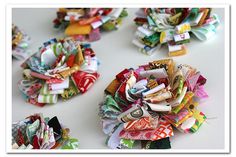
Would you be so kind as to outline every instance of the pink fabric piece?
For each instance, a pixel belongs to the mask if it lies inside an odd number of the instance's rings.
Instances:
[[[186,83],[189,90],[194,92],[195,96],[199,98],[207,98],[208,96],[207,92],[204,89],[204,85],[206,82],[207,81],[206,78],[204,78],[199,72],[197,73],[191,77],[187,79]]]
[[[200,73],[198,73],[192,76],[193,77],[188,78],[186,82],[187,84],[188,89],[191,91],[193,91],[196,85],[200,75]]]
[[[197,86],[197,87],[194,92],[194,95],[199,98],[207,98],[208,96],[207,92],[204,90],[204,86],[203,85],[201,86]]]
[[[75,35],[72,37],[76,40],[81,41],[85,41],[86,39],[87,38],[83,35]]]
[[[47,76],[43,74],[38,73],[31,71],[30,74],[31,76],[41,79],[46,80],[52,78],[49,76]]]
[[[94,29],[90,32],[89,37],[89,41],[91,42],[95,41],[100,40],[101,37],[99,28],[95,28],[97,29]]]

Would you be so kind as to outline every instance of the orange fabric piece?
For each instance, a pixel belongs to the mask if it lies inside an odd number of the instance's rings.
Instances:
[[[206,9],[203,11],[203,15],[198,24],[198,26],[201,26],[204,22],[208,14],[209,10],[210,9]]]
[[[118,89],[121,83],[116,79],[114,79],[107,87],[105,90],[105,92],[106,92],[112,95],[113,97],[115,94],[115,93]]]
[[[88,18],[85,19],[81,19],[78,23],[81,25],[87,25],[92,23],[101,19],[100,16],[97,16]]]
[[[77,23],[73,23],[71,24],[66,28],[65,33],[65,34],[69,36],[74,35],[88,35],[91,31],[92,29],[90,25],[80,25]]]

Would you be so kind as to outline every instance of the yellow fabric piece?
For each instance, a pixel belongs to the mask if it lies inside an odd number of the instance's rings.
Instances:
[[[169,57],[178,56],[185,55],[187,52],[187,50],[185,46],[183,46],[183,48],[181,50],[169,52],[168,55]]]
[[[72,76],[70,75],[80,70],[80,66],[75,64],[73,67],[67,70],[61,72],[60,75],[62,78],[67,78],[65,77]]]
[[[59,7],[58,12],[66,12],[64,13],[69,12],[73,12],[78,13],[82,15],[86,14],[85,13],[84,9],[68,9],[64,8],[60,8]]]
[[[69,36],[74,35],[86,35],[90,33],[92,29],[90,25],[80,25],[77,23],[72,23],[66,28],[65,33],[65,34]]]
[[[173,60],[174,59],[163,59],[161,60],[150,62],[149,61],[149,65],[150,69],[154,69],[161,68],[166,66],[168,68],[166,69],[168,74],[169,78],[171,78],[171,76],[172,76],[174,72],[175,64]]]
[[[80,66],[83,64],[84,60],[84,58],[82,50],[80,45],[79,44],[77,48],[78,50],[78,54],[77,52],[75,63]]]

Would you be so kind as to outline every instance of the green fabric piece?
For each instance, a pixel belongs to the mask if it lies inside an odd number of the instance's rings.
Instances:
[[[119,17],[122,18],[129,16],[128,15],[128,13],[126,9],[123,9]]]
[[[170,141],[168,136],[167,138],[165,138],[155,141],[149,141],[147,144],[146,148],[149,149],[170,149],[171,147]]]
[[[152,26],[156,26],[155,22],[153,20],[150,16],[147,16],[147,20],[149,25]]]
[[[120,112],[121,110],[121,109],[117,103],[116,102],[111,95],[107,95],[104,103],[106,107],[106,109],[111,110],[116,112]]]
[[[47,122],[51,119],[49,117],[45,117],[44,120],[47,125],[49,123]]]
[[[67,140],[61,148],[62,149],[78,149],[79,145],[78,139],[72,138],[71,138]]]
[[[190,128],[190,132],[195,133],[201,126],[206,119],[207,117],[201,112],[196,110],[193,114],[193,116],[196,120],[195,124]]]
[[[192,8],[190,12],[187,17],[186,17],[182,23],[192,21],[196,19],[198,15],[199,9],[200,8]]]
[[[106,23],[102,25],[102,28],[107,31],[111,31],[116,29],[116,26],[114,22],[110,21],[106,22]]]
[[[178,13],[182,12],[181,13],[183,12],[183,8],[175,8],[175,12]]]
[[[33,123],[28,125],[26,129],[26,134],[30,142],[31,143],[32,143],[33,137],[36,133],[40,126],[40,122],[38,118],[37,120],[33,122]]]
[[[116,92],[114,97],[115,101],[126,106],[128,105],[127,102],[120,97],[118,92]],[[117,89],[117,91],[118,91],[118,90]]]
[[[157,45],[160,40],[160,33],[155,33],[152,35],[147,37],[147,36],[142,39],[145,45],[147,45],[151,47],[153,47]]]
[[[69,88],[65,89],[64,88],[64,92],[65,93],[61,94],[61,96],[63,99],[64,100],[70,99],[72,97],[78,94],[79,92],[79,91],[72,80],[71,78],[69,81]]]
[[[177,44],[183,44],[191,42],[190,41],[190,39],[185,39],[187,40],[182,40],[175,43]]]
[[[181,20],[182,13],[181,12],[176,14],[175,15],[168,18],[168,22],[173,26],[178,25],[180,22],[180,18]]]
[[[120,142],[122,148],[131,148],[129,149],[133,148],[133,147],[135,140],[129,139],[121,139]]]

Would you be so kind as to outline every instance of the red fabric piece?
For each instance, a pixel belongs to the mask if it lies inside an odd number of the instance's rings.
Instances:
[[[126,98],[125,90],[126,86],[126,83],[123,83],[120,87],[118,91],[120,97],[125,100],[128,101]]]
[[[62,58],[63,57],[63,53],[61,53],[57,58],[55,62],[53,63],[52,68],[55,68]]]
[[[72,54],[68,57],[67,63],[66,61],[67,66],[72,67],[74,63],[75,59],[75,55],[73,54]]]
[[[127,131],[123,130],[119,133],[119,137],[122,138],[126,139],[141,140],[149,140],[153,141],[165,138],[170,137],[174,135],[173,133],[173,129],[171,125],[168,121],[165,120],[160,118],[159,121],[158,127],[156,129],[150,130],[146,130],[138,131],[140,130],[134,131]]]
[[[30,96],[37,94],[40,89],[42,88],[42,84],[40,83],[37,83],[33,84],[30,86],[28,92],[27,90],[27,95]]]
[[[46,83],[49,84],[53,84],[62,83],[64,80],[56,78],[53,78],[46,80]]]
[[[166,88],[169,84],[169,82],[167,78],[159,78],[161,79],[157,79],[157,82],[159,85],[163,83],[165,84],[165,86]]]
[[[33,124],[36,120],[39,120],[41,124],[42,120],[39,114],[34,114],[36,115],[32,115],[27,118],[30,118],[30,120]]]
[[[29,98],[28,101],[29,103],[37,106],[41,107],[45,106],[45,103],[41,103],[37,102],[37,98]]]
[[[111,14],[112,9],[110,8],[108,9],[103,9],[103,11],[102,15],[106,15],[105,16],[109,14],[110,12]]]
[[[95,82],[98,79],[99,75],[99,74],[95,72],[96,73],[89,73],[81,71],[79,71],[75,73],[72,76],[72,78],[76,85],[79,90],[83,93],[85,93]]]
[[[126,78],[125,79],[125,74],[129,73],[129,70],[128,69],[124,69],[124,70],[120,72],[120,73],[116,75],[116,79],[121,82],[123,82]]]
[[[136,17],[134,20],[134,21],[139,23],[142,24],[147,23],[148,22],[146,18],[144,18]]]
[[[201,75],[200,75],[197,81],[197,84],[202,85],[204,85],[206,83],[207,79],[205,78]]]
[[[31,70],[30,74],[33,78],[34,77],[45,80],[52,78],[51,77],[43,74],[32,71]]]
[[[22,144],[26,144],[25,143],[24,137],[20,129],[18,129],[17,134],[17,143],[20,147]]]
[[[34,134],[32,143],[33,149],[40,149],[39,140],[36,134],[35,136]]]
[[[95,56],[95,52],[90,48],[85,48],[84,52],[84,56],[88,56],[93,57]]]

